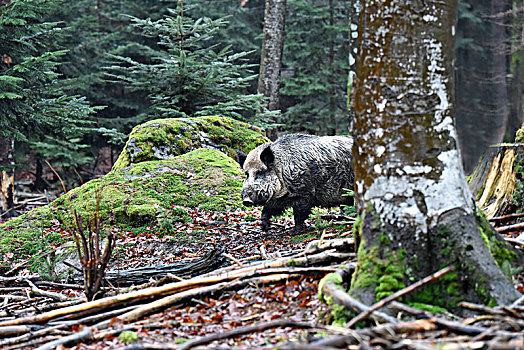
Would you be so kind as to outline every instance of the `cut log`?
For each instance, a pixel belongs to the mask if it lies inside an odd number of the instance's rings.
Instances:
[[[524,144],[500,144],[491,147],[483,154],[474,172],[471,176],[469,183],[470,189],[477,201],[479,208],[484,211],[488,218],[514,212],[523,204],[514,196],[522,191],[520,182],[522,175],[522,166],[524,162]]]

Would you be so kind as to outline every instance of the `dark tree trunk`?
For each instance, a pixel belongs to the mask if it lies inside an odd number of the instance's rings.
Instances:
[[[286,0],[265,0],[265,7],[264,32],[259,78],[258,83],[258,93],[263,94],[267,99],[266,103],[269,110],[280,110],[280,94],[279,94],[284,40],[284,34],[286,7]],[[273,140],[277,138],[277,129],[272,129],[268,131],[268,137]]]
[[[14,141],[9,138],[0,136],[0,213],[1,217],[12,217],[16,215],[14,208]]]
[[[420,2],[416,0],[392,1],[370,0],[364,1],[360,15],[359,48],[355,102],[356,120],[354,152],[355,190],[360,221],[358,231],[361,238],[358,253],[358,264],[350,291],[367,303],[372,303],[448,265],[455,265],[455,272],[408,297],[415,301],[451,307],[463,299],[487,303],[508,304],[520,295],[496,263],[517,262],[516,256],[477,212],[474,201],[466,183],[454,123],[453,73],[454,44],[456,25],[457,0]]]
[[[34,190],[37,191],[42,191],[45,187],[45,182],[43,178],[43,166],[41,161],[40,160],[38,155],[36,155],[35,167],[36,167],[35,175]]]
[[[464,0],[464,4],[468,4],[468,15],[463,14],[458,23],[459,42],[456,53],[457,68],[456,113],[457,127],[460,141],[463,152],[463,161],[467,173],[471,172],[476,165],[479,158],[488,146],[502,142],[508,125],[508,98],[506,78],[509,72],[508,62],[510,49],[507,17],[500,14],[509,9],[510,2],[506,0]]]
[[[358,45],[358,31],[360,4],[360,0],[352,0],[350,8],[349,23],[349,39],[350,45],[349,60],[348,85],[347,89],[349,118],[349,132],[353,134],[355,121],[355,113],[353,108],[353,104],[355,89],[354,87],[356,79],[356,60]]]
[[[326,134],[332,136],[337,133],[336,106],[335,99],[336,94],[335,89],[335,75],[336,73],[334,65],[335,57],[335,42],[334,44],[335,37],[335,33],[329,39],[328,45],[329,49],[328,54],[328,65],[330,73],[329,74],[328,81],[330,94],[329,103],[329,121],[327,125]],[[330,11],[329,16],[329,24],[331,28],[334,26],[334,7],[333,0],[329,0],[329,7]]]
[[[492,108],[493,120],[493,128],[487,134],[488,136],[487,141],[488,145],[493,145],[501,142],[504,140],[508,119],[508,96],[506,79],[509,72],[508,67],[508,59],[510,50],[507,17],[500,14],[510,9],[508,0],[492,0],[491,7],[491,15],[497,20],[492,20],[491,25],[492,39],[489,45],[492,51],[493,62],[490,77],[492,81],[493,89],[493,104]]]

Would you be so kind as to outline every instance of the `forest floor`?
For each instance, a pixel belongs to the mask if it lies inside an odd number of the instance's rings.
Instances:
[[[0,349],[130,349],[251,348],[319,349],[347,348],[362,349],[476,349],[491,348],[524,349],[524,301],[511,307],[491,308],[465,303],[461,306],[471,311],[470,317],[463,318],[442,310],[434,314],[411,308],[396,301],[391,307],[398,312],[393,322],[371,321],[359,324],[359,329],[330,326],[333,308],[319,301],[317,294],[320,279],[330,272],[339,271],[342,265],[353,267],[356,261],[351,234],[353,219],[330,213],[309,221],[311,232],[322,234],[321,242],[310,243],[319,238],[315,235],[291,236],[292,219],[284,216],[275,221],[270,232],[262,232],[259,225],[260,211],[256,209],[250,211],[221,214],[189,210],[192,223],[180,222],[163,235],[153,226],[139,233],[113,229],[118,236],[109,269],[116,277],[105,291],[105,299],[85,304],[83,288],[77,280],[48,282],[31,272],[26,264],[17,266],[16,276],[0,278],[0,293],[3,301],[0,307]],[[164,271],[165,265],[176,266],[202,260],[218,250],[212,267],[193,279]],[[146,266],[156,275],[154,279],[146,276]],[[131,283],[141,280],[139,285],[129,289]],[[62,231],[58,225],[49,231]]]

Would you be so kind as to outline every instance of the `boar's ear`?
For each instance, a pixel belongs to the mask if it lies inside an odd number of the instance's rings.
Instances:
[[[238,163],[239,163],[241,168],[243,168],[243,165],[247,157],[247,155],[243,152],[239,150],[236,150],[237,158]]]
[[[274,162],[274,156],[273,152],[269,146],[268,146],[261,152],[260,157],[261,161],[269,168],[271,168],[273,166]]]

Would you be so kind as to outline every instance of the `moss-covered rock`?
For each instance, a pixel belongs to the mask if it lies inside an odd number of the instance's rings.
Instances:
[[[199,148],[205,148],[219,150],[236,160],[237,155],[236,150],[246,153],[262,143],[269,142],[262,129],[230,118],[219,116],[205,116],[207,117],[161,119],[149,121],[134,128],[130,135],[125,147],[113,167],[114,171],[145,161],[162,160],[170,159]]]
[[[72,222],[72,211],[76,210],[84,219],[94,216],[97,194],[101,195],[99,214],[103,221],[109,219],[120,225],[137,227],[152,224],[158,217],[165,221],[176,206],[193,207],[211,211],[215,210],[222,211],[235,209],[242,206],[240,195],[242,184],[242,174],[238,163],[226,154],[216,150],[200,148],[172,159],[161,161],[145,161],[112,171],[102,178],[93,180],[76,189],[70,191],[47,206],[39,208],[8,222],[0,227],[0,253],[13,252],[23,250],[23,253],[31,253],[33,244],[35,252],[47,244],[42,241],[44,229],[59,221],[70,226]],[[173,220],[184,216],[178,213],[173,216]]]

